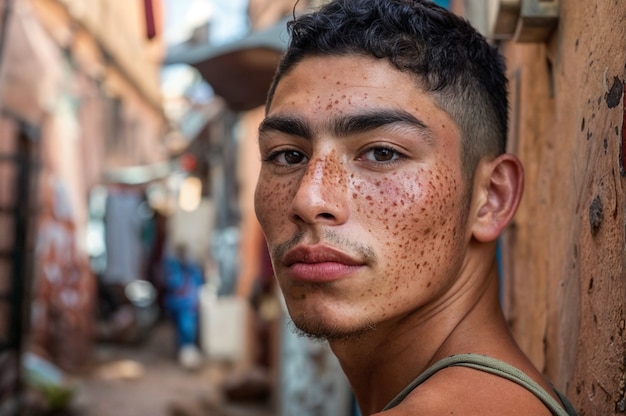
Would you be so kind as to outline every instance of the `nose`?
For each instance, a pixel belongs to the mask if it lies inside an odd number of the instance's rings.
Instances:
[[[319,224],[336,225],[345,222],[348,217],[349,209],[346,200],[347,185],[346,171],[339,161],[331,157],[311,159],[300,180],[292,202],[290,220],[297,224]]]

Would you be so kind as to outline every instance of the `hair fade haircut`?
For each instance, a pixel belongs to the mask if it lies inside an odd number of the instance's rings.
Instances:
[[[436,104],[454,119],[461,130],[463,170],[466,180],[470,180],[481,157],[505,153],[508,121],[507,82],[503,57],[466,20],[427,0],[333,0],[314,12],[297,17],[288,23],[290,42],[281,60],[268,93],[266,111],[270,108],[275,90],[282,77],[307,56],[327,56],[358,55],[386,59],[397,69],[414,75],[417,88],[432,96]]]

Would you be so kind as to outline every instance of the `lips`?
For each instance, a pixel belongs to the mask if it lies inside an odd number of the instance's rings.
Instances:
[[[321,263],[332,262],[339,263],[350,266],[362,265],[362,262],[353,258],[346,254],[336,249],[324,246],[299,246],[286,253],[284,260],[284,265],[291,266],[296,263]]]
[[[315,282],[328,282],[348,277],[364,266],[364,262],[333,248],[325,246],[299,246],[286,253],[282,263],[288,268],[288,273],[293,279],[302,281]]]

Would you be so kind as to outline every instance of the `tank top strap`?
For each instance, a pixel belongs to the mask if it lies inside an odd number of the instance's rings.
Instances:
[[[412,391],[437,372],[445,368],[453,366],[460,366],[472,368],[499,376],[516,383],[525,388],[539,398],[553,414],[555,416],[578,416],[568,399],[555,389],[555,392],[563,403],[566,409],[563,409],[560,404],[537,383],[520,370],[500,360],[487,356],[476,354],[460,354],[444,358],[436,363],[421,374],[391,401],[383,410],[388,410],[400,404]]]

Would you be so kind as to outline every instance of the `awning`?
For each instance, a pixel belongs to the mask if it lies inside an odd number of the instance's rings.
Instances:
[[[188,43],[180,44],[170,48],[164,61],[164,65],[181,63],[188,64],[196,68],[207,82],[211,85],[217,95],[221,96],[225,101],[228,107],[235,111],[246,111],[264,104],[267,92],[273,78],[280,57],[287,47],[288,39],[286,23],[290,18],[286,18],[266,29],[251,33],[247,36],[232,43],[217,47],[209,45],[195,45]]]

